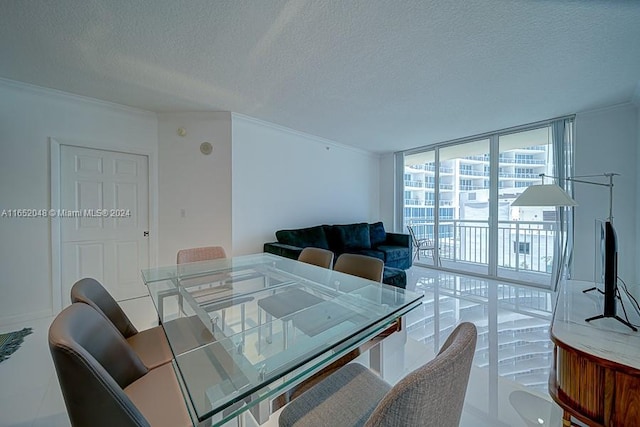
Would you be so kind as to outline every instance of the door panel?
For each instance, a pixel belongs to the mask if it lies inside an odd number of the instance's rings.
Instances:
[[[73,263],[76,267],[76,272],[79,277],[87,277],[104,278],[104,245],[99,242],[94,243],[77,243],[69,248],[73,250],[74,258]]]
[[[143,235],[148,229],[148,161],[147,156],[62,145],[61,150],[61,209],[68,215],[61,215],[61,268],[63,301],[69,301],[70,287],[80,278],[93,277],[100,281],[117,301],[145,295],[147,291],[140,277],[140,270],[148,267],[148,237]]]

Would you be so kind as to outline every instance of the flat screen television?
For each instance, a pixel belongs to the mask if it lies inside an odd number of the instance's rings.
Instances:
[[[617,264],[618,258],[617,241],[617,237],[615,229],[610,221],[601,222],[601,236],[600,243],[601,259],[603,270],[604,306],[604,317],[616,317],[616,312],[617,275]]]
[[[587,292],[593,289],[597,289],[604,294],[604,305],[602,314],[586,319],[587,322],[597,319],[613,317],[633,330],[637,330],[629,321],[623,319],[617,315],[617,280],[618,276],[617,272],[618,252],[616,231],[611,221],[597,221],[599,232],[599,245],[597,245],[596,263],[596,287],[585,291]],[[603,287],[603,291],[598,289],[598,285]]]

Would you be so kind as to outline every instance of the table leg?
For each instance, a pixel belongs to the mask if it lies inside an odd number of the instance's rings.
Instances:
[[[268,398],[263,400],[249,408],[249,411],[259,425],[264,424],[269,418],[271,414],[271,402]]]
[[[262,330],[262,311],[260,307],[257,308],[258,314],[258,343],[257,341],[258,354],[262,353],[261,352],[261,348]]]
[[[400,378],[404,372],[405,358],[405,346],[407,339],[407,334],[404,316],[401,320],[401,328],[384,339],[369,350],[369,360],[371,369],[378,373],[384,379],[390,380]]]
[[[272,316],[268,313],[266,313],[265,320],[268,323],[269,333],[268,337],[266,338],[266,342],[270,344],[272,343],[273,331],[273,321]]]

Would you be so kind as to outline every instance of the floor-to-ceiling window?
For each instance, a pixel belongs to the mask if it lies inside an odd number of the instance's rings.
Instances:
[[[518,208],[510,205],[529,185],[542,183],[541,174],[553,175],[553,147],[549,122],[487,134],[482,136],[400,153],[403,159],[404,202],[403,209],[404,227],[411,227],[417,239],[426,239],[434,243],[415,257],[415,262],[459,271],[548,285],[554,256],[553,245],[557,229],[556,208]]]

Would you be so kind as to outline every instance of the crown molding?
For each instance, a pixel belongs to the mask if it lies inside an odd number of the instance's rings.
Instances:
[[[628,108],[633,106],[633,102],[629,101],[621,103],[600,107],[595,108],[588,110],[584,110],[576,113],[576,116],[581,116],[593,114],[597,114],[605,112],[622,108]]]
[[[0,86],[31,93],[52,98],[60,99],[64,99],[75,102],[79,102],[124,113],[142,115],[155,118],[157,114],[154,112],[98,99],[59,90],[8,79],[0,77]]]
[[[319,144],[321,144],[328,148],[333,147],[342,149],[377,158],[381,158],[380,154],[336,142],[328,139],[276,124],[238,113],[231,112],[232,121],[236,119],[247,122],[271,128],[275,130],[283,132],[310,140]]]

